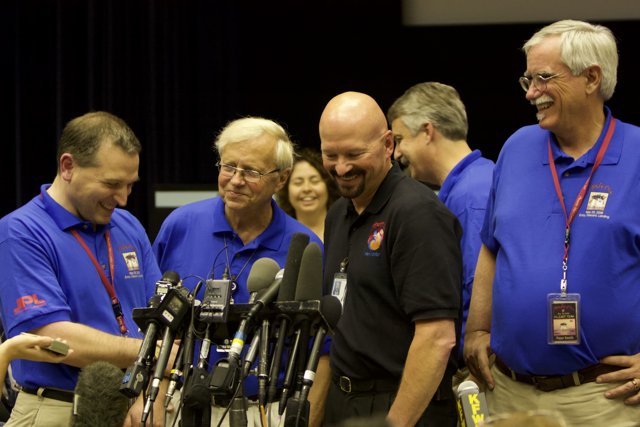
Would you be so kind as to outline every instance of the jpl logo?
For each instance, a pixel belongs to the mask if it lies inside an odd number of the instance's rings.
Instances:
[[[39,306],[45,304],[47,300],[42,300],[38,298],[36,294],[32,294],[30,295],[26,295],[21,297],[16,300],[16,308],[14,308],[14,314],[17,314],[26,310],[34,306]]]

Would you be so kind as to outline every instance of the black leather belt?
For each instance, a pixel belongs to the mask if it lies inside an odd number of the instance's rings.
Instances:
[[[513,371],[500,359],[496,357],[495,364],[498,370],[513,380],[533,385],[540,390],[547,392],[559,389],[580,385],[585,383],[594,382],[599,375],[620,370],[622,367],[599,363],[566,375],[552,375],[546,376],[522,374]]]
[[[365,380],[361,379],[353,379],[346,376],[333,375],[333,381],[344,393],[371,392],[390,392],[397,391],[400,382],[396,379],[369,379]]]
[[[69,403],[73,403],[74,397],[74,393],[70,391],[63,390],[43,387],[36,389],[30,389],[22,386],[21,390],[23,392],[41,397],[48,398]]]

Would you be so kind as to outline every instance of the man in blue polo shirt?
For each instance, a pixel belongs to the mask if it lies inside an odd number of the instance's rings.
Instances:
[[[66,339],[74,351],[61,365],[20,360],[12,362],[14,378],[22,388],[9,421],[8,426],[68,426],[71,418],[72,397],[80,368],[94,361],[106,360],[124,369],[135,360],[141,344],[140,335],[132,316],[133,307],[146,307],[160,273],[145,232],[139,221],[126,211],[118,208],[125,206],[133,185],[138,179],[140,142],[124,121],[106,112],[92,112],[71,120],[63,129],[58,148],[58,172],[52,184],[42,186],[40,193],[25,205],[0,220],[0,295],[4,328],[10,337],[26,332]],[[140,423],[141,405],[130,411],[130,421],[134,426]],[[161,417],[156,416],[154,425],[162,425]]]
[[[395,144],[394,157],[408,168],[413,178],[439,189],[437,197],[456,215],[462,226],[461,248],[463,263],[462,298],[462,333],[458,350],[459,368],[462,368],[462,353],[465,327],[468,314],[475,268],[481,244],[480,231],[483,222],[494,166],[492,161],[483,157],[479,150],[471,150],[467,142],[468,123],[466,109],[456,89],[448,85],[436,82],[423,82],[411,87],[389,107],[387,118],[392,128]],[[466,369],[459,369],[453,384],[454,388],[466,377]]]
[[[615,37],[606,27],[566,19],[543,28],[522,46],[527,58],[526,71],[519,81],[529,102],[536,107],[538,124],[519,129],[506,142],[497,161],[482,234],[482,241],[465,340],[465,359],[472,373],[487,382],[489,412],[496,413],[542,408],[561,411],[569,426],[640,426],[640,286],[640,128],[615,119],[604,103],[611,98],[615,87],[618,58]]]
[[[287,181],[293,162],[293,145],[285,130],[273,121],[257,117],[247,117],[230,122],[217,137],[215,147],[219,155],[218,197],[185,205],[173,211],[163,223],[153,246],[160,267],[176,271],[183,278],[197,276],[183,284],[193,289],[198,280],[230,278],[232,285],[232,298],[234,303],[247,303],[250,297],[247,285],[247,279],[254,262],[263,257],[271,258],[284,268],[291,239],[295,233],[305,233],[322,248],[322,242],[311,230],[286,214],[275,203],[273,196]],[[244,392],[250,399],[247,416],[249,425],[261,425],[260,415],[255,397],[258,392],[256,376],[251,375],[243,382]],[[221,359],[227,357],[229,348],[220,343],[212,348],[208,363],[210,368]],[[212,408],[211,425],[216,426],[224,410],[225,403]],[[277,410],[273,409],[270,415],[277,415]],[[197,295],[202,300],[202,289]]]

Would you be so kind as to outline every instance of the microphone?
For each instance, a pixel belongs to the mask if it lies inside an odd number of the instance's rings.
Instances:
[[[458,397],[457,402],[458,411],[461,427],[476,427],[480,425],[480,422],[485,420],[489,415],[485,398],[484,393],[480,392],[478,385],[472,381],[468,380],[463,382],[458,386],[457,393]]]
[[[243,371],[242,369],[243,379],[249,375],[251,366],[256,359],[261,339],[260,333],[255,332],[253,336],[251,343],[246,353],[243,364]]]
[[[279,410],[280,416],[284,411],[291,389],[297,389],[302,386],[302,379],[304,372],[304,365],[307,359],[310,323],[309,316],[305,314],[298,314],[294,345],[290,354],[289,362],[286,370]],[[301,301],[320,300],[322,296],[322,251],[317,243],[311,242],[304,250],[302,257],[296,289],[295,296],[295,301]]]
[[[314,381],[322,347],[327,333],[335,328],[341,316],[342,306],[340,300],[334,296],[330,295],[326,295],[321,299],[320,312],[323,319],[318,327],[313,345],[306,367],[302,381],[302,388],[299,396],[288,399],[286,406],[287,410],[287,415],[285,420],[284,427],[308,426],[309,402],[307,401],[310,389]]]
[[[320,308],[321,314],[326,322],[326,327],[323,321],[320,325],[316,333],[314,343],[306,367],[303,378],[303,385],[301,393],[301,400],[306,400],[309,390],[315,379],[315,372],[317,368],[321,351],[327,332],[333,330],[337,325],[342,313],[342,306],[340,300],[334,296],[327,295],[322,298]]]
[[[109,362],[99,361],[85,366],[81,371],[74,391],[73,412],[71,427],[92,427],[96,426],[119,427],[123,425],[129,406],[129,398],[119,391],[123,373],[119,368]]]
[[[176,333],[183,325],[183,320],[190,311],[192,299],[188,289],[182,286],[169,289],[162,302],[161,306],[164,308],[162,314],[165,325],[162,342],[153,375],[150,390],[142,414],[143,425],[146,421],[152,406],[159,392],[161,382],[163,378],[171,353]]]
[[[271,258],[263,257],[254,262],[247,278],[247,287],[250,294],[249,303],[254,303],[260,291],[268,287],[273,281],[280,269],[279,264]]]
[[[310,239],[309,235],[299,232],[292,234],[285,263],[283,278],[278,295],[277,301],[292,301],[295,296],[295,290],[299,273],[303,252]],[[273,357],[270,369],[268,381],[268,400],[272,402],[277,392],[277,383],[285,340],[289,327],[289,317],[282,315],[280,320],[276,335],[277,339],[273,353]],[[266,403],[266,399],[263,399],[262,404]]]
[[[258,293],[258,295],[252,307],[241,321],[237,331],[234,336],[227,357],[228,366],[225,368],[227,372],[224,375],[224,381],[221,388],[228,390],[232,387],[236,369],[239,367],[240,356],[244,346],[245,340],[254,317],[261,311],[264,306],[268,304],[276,298],[282,278],[278,272],[269,287]],[[212,384],[214,388],[219,387],[217,376],[214,371],[214,377],[212,377]],[[261,263],[257,268],[263,268]]]
[[[180,281],[179,275],[173,271],[166,271],[156,285],[155,293],[150,299],[149,304],[149,308],[143,310],[152,314],[146,318],[146,331],[137,357],[133,364],[126,370],[120,389],[120,391],[129,398],[134,398],[138,396],[144,387],[145,389],[148,383],[149,369],[153,358],[160,321],[155,315],[165,296],[171,288],[177,286]]]
[[[210,347],[211,342],[210,337],[210,324],[205,324],[205,333],[200,350],[197,363],[190,373],[188,369],[185,378],[185,384],[183,389],[182,410],[181,422],[183,427],[209,426],[211,415],[211,399],[209,387],[209,374],[207,370]],[[190,365],[193,363],[193,353],[184,362]]]

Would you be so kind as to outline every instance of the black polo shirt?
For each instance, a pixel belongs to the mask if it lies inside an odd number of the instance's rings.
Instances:
[[[370,203],[360,216],[354,210],[351,200],[342,198],[332,205],[326,219],[324,283],[325,291],[330,293],[334,276],[343,260],[348,259],[347,276],[347,292],[342,315],[335,332],[331,352],[331,365],[334,373],[357,379],[386,378],[400,378],[414,333],[414,321],[428,319],[448,318],[456,320],[456,330],[458,335],[461,303],[461,255],[459,243],[461,230],[458,220],[439,200],[431,189],[405,175],[395,162]],[[453,351],[448,372],[456,368]]]

